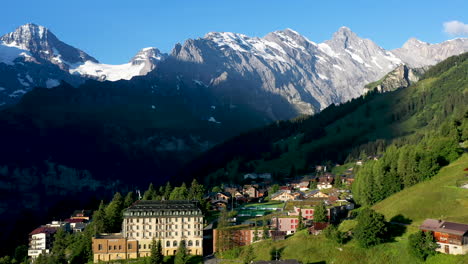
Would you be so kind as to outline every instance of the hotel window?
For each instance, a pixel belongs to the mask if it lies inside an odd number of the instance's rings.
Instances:
[[[199,246],[200,244],[199,240],[196,240],[196,246]]]
[[[98,246],[98,250],[102,250],[102,244],[99,244]]]
[[[173,241],[173,247],[177,247],[177,241]]]
[[[121,245],[118,246],[119,250],[123,249],[121,247]]]
[[[170,247],[170,241],[167,241],[166,243],[166,247]]]
[[[128,249],[132,249],[132,244],[128,244]]]
[[[112,250],[112,246],[109,246],[109,250]]]

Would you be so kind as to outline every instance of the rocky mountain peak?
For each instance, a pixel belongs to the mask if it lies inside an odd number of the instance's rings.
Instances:
[[[338,31],[334,33],[332,39],[328,41],[330,45],[330,42],[334,46],[338,48],[339,47],[346,49],[353,44],[359,44],[359,42],[363,40],[356,34],[347,27],[342,26]]]
[[[167,55],[160,52],[160,50],[154,47],[148,47],[140,50],[130,61],[133,64],[139,64],[143,63],[147,61],[155,62],[163,60]]]
[[[88,61],[97,62],[97,60],[82,51],[67,44],[61,41],[48,29],[42,26],[31,23],[18,27],[14,32],[8,33],[1,37],[0,38],[0,42],[7,46],[19,48],[19,49],[28,51],[36,60],[45,60],[57,65],[62,69],[67,70],[71,64],[82,63]]]
[[[420,48],[425,46],[429,46],[430,44],[417,39],[417,38],[412,37],[414,38],[410,38],[403,46],[403,48],[411,49],[412,48]]]

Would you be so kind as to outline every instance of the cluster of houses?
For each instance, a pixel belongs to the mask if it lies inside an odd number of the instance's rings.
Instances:
[[[53,221],[50,223],[41,226],[33,230],[29,235],[29,242],[28,255],[33,261],[41,254],[49,254],[53,244],[55,234],[60,228],[67,232],[82,232],[90,221],[91,211],[83,210],[78,210],[73,213],[70,218],[66,219],[63,221]]]

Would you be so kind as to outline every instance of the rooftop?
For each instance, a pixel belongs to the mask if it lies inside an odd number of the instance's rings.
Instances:
[[[55,227],[50,227],[42,226],[38,228],[37,228],[30,233],[29,235],[33,235],[42,233],[49,234],[53,234],[57,232],[57,228]]]
[[[94,237],[97,239],[119,239],[123,238],[122,233],[101,233],[103,234],[98,234]]]
[[[126,216],[130,215],[134,215],[133,213],[137,213],[135,215],[139,215],[139,212],[144,212],[146,213],[140,214],[145,216],[147,212],[155,212],[148,215],[169,214],[170,214],[180,211],[184,211],[180,214],[190,215],[188,214],[201,214],[201,210],[200,210],[196,201],[181,200],[161,201],[146,201],[140,200],[135,203],[124,211],[124,215]]]
[[[468,232],[468,224],[459,223],[443,221],[443,220],[430,219],[426,219],[420,226],[420,229],[446,233],[463,236],[464,234]]]

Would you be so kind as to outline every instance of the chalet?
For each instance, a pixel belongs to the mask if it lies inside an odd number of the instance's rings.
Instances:
[[[223,209],[228,208],[230,204],[231,194],[228,192],[212,192],[205,196],[206,201],[207,200],[208,200],[213,208],[219,210]]]
[[[309,190],[310,182],[309,180],[304,180],[300,182],[299,185],[299,190],[301,191],[305,191]]]
[[[430,219],[426,219],[420,226],[419,228],[424,231],[432,231],[436,241],[439,246],[436,251],[443,253],[456,255],[468,253],[468,224],[457,223],[440,220]]]
[[[325,228],[329,226],[329,223],[323,222],[314,222],[311,227],[308,228],[309,235],[310,234],[317,235],[321,233]]]
[[[329,195],[319,190],[314,190],[310,192],[309,192],[304,195],[304,198],[308,199],[311,198],[328,198],[329,196]]]
[[[244,192],[243,190],[244,195],[246,195],[251,198],[256,198],[260,197],[258,187],[251,185],[245,185],[244,188]]]
[[[303,195],[304,194],[300,192],[296,192],[290,193],[292,192],[284,191],[281,190],[275,193],[271,196],[271,200],[280,201],[285,201],[298,200],[302,199]]]
[[[332,188],[332,185],[334,181],[334,176],[331,174],[326,174],[326,175],[319,177],[318,181],[317,188],[321,190],[322,189],[327,189]]]

